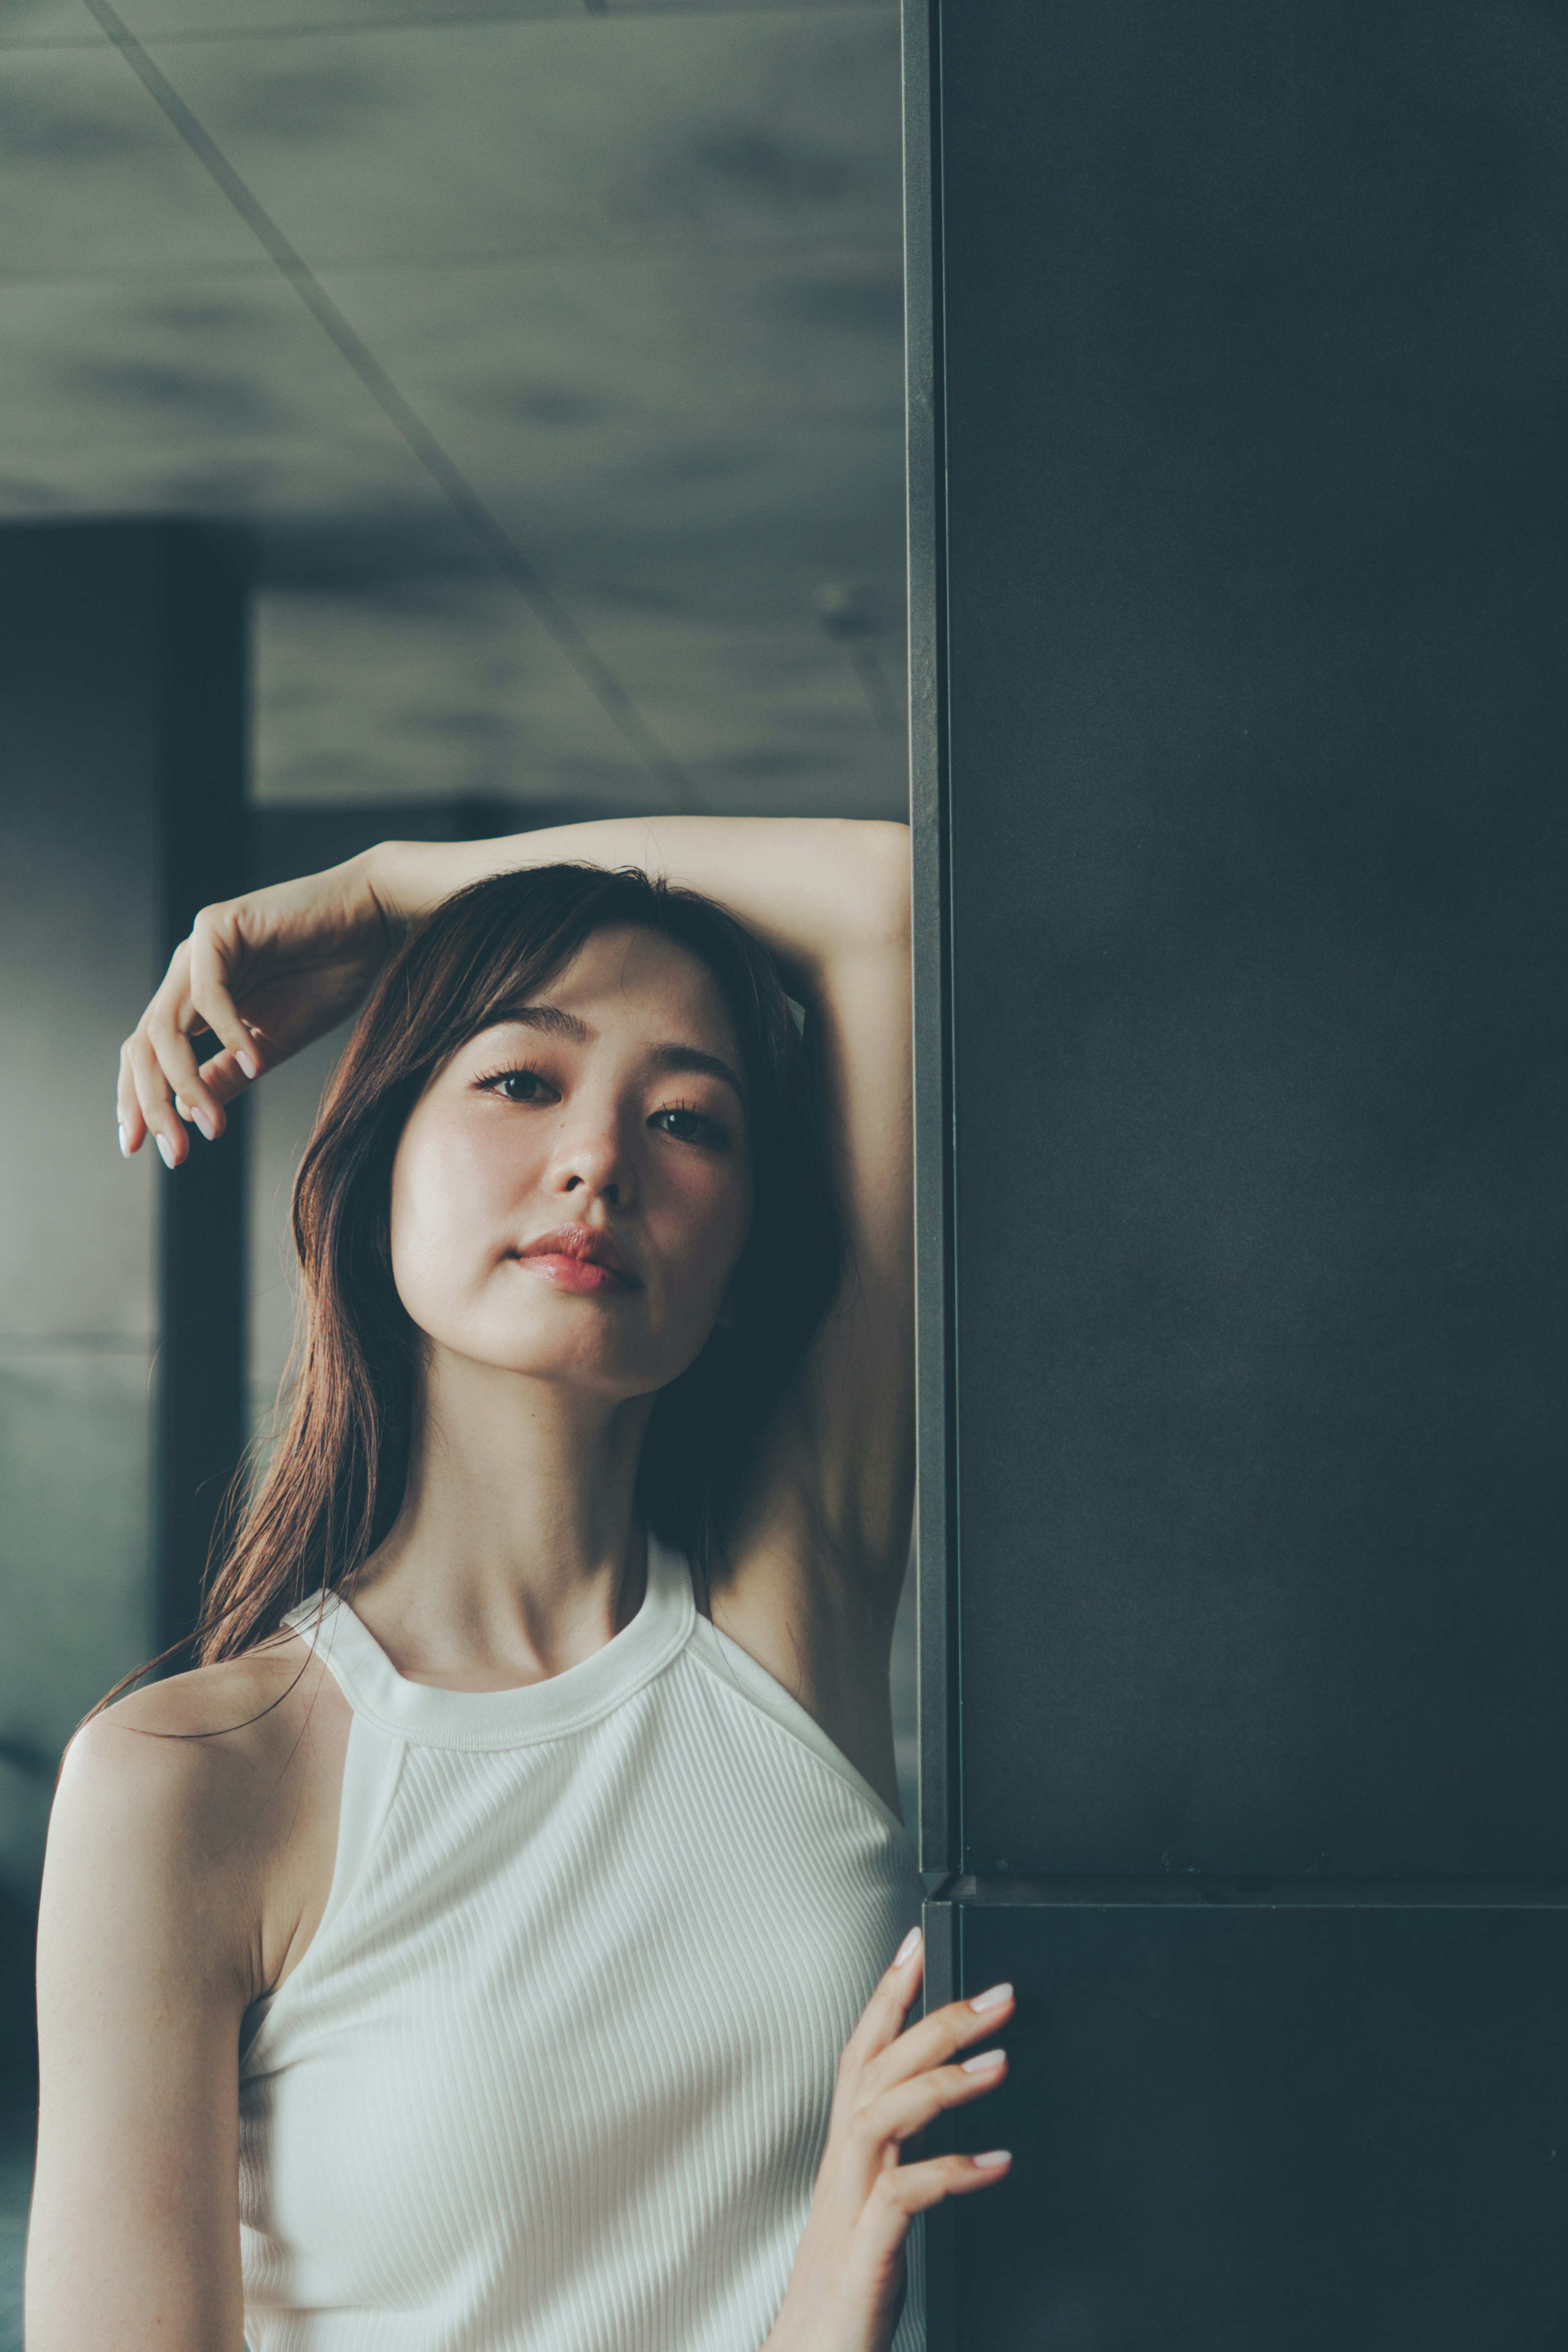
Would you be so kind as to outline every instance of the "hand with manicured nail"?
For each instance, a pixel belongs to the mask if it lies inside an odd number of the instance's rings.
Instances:
[[[951,2195],[968,2193],[1005,2176],[1011,2159],[1007,2150],[901,2161],[903,2149],[942,2111],[980,2097],[1007,2075],[1006,2053],[988,2047],[955,2063],[956,2055],[1009,2022],[1015,2006],[1011,1985],[997,1986],[969,2000],[949,2003],[901,2031],[921,1979],[923,1955],[918,1931],[915,1930],[881,1981],[841,2056],[824,2157],[784,2302],[762,2352],[887,2352],[900,2307],[908,2229],[915,2216]]]
[[[261,1073],[337,1024],[362,1001],[386,956],[395,929],[372,886],[368,855],[314,876],[253,892],[202,909],[132,1034],[121,1047],[117,1101],[120,1150],[129,1159],[151,1135],[168,1167],[178,1168],[191,1149],[187,1122],[212,1142],[225,1131],[225,1107]],[[200,1062],[192,1040],[210,1033],[217,1049]]]

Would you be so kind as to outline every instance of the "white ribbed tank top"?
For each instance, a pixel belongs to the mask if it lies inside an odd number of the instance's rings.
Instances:
[[[649,1538],[647,1592],[636,1617],[591,1658],[540,1684],[495,1693],[464,1694],[404,1680],[348,1605],[317,1596],[289,1621],[318,1647],[352,1709],[334,1875],[321,1927],[290,1978],[248,2015],[242,2048],[240,2192],[247,2346],[262,2352],[757,2352],[778,2314],[810,2200],[841,2047],[920,1904],[916,1856],[898,1820],[802,1706],[695,1608],[687,1562]],[[924,2347],[919,2222],[894,2352]]]

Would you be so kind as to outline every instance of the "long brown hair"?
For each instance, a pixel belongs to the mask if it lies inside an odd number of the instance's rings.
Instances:
[[[638,1503],[656,1535],[686,1553],[706,1580],[721,1557],[726,1516],[764,1422],[830,1303],[839,1280],[841,1240],[827,1171],[821,1112],[781,981],[772,961],[747,931],[711,901],[635,871],[556,865],[494,877],[446,899],[405,940],[366,1004],[327,1094],[295,1182],[292,1225],[301,1272],[300,1320],[286,1427],[210,1582],[193,1643],[202,1664],[239,1655],[277,1631],[286,1613],[317,1590],[339,1588],[384,1539],[402,1502],[417,1399],[419,1335],[394,1288],[389,1240],[392,1164],[407,1118],[429,1080],[470,1037],[504,1019],[554,978],[597,929],[632,924],[676,940],[711,971],[736,1024],[747,1088],[754,1184],[754,1217],[732,1287],[737,1327],[716,1328],[695,1361],[657,1396],[638,1469]]]

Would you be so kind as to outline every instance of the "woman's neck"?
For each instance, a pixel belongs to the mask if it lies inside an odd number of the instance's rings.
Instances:
[[[645,1558],[634,1506],[637,1464],[653,1398],[613,1403],[555,1382],[533,1380],[439,1352],[427,1370],[402,1511],[388,1537],[353,1582],[352,1604],[400,1672],[412,1679],[475,1690],[517,1686],[557,1675],[601,1649],[638,1612],[645,1588]]]

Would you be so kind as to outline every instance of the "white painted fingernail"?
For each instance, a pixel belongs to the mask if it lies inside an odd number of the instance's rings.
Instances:
[[[1011,2163],[1011,2150],[998,2149],[974,2155],[972,2160],[977,2168],[988,2169],[1001,2169]]]
[[[971,2057],[962,2063],[962,2071],[977,2073],[993,2069],[1003,2062],[1006,2053],[1001,2049],[995,2049]]]
[[[127,1159],[131,1156],[125,1125],[121,1122],[117,1124],[117,1130],[120,1152]]]
[[[1013,1988],[1011,1982],[1004,1982],[992,1987],[971,2000],[969,2005],[974,2011],[981,2012],[1005,2004],[1012,1997]]]
[[[895,1955],[894,1966],[904,1965],[915,1955],[921,1942],[921,1928],[917,1926],[911,1928],[901,1944]]]
[[[193,1112],[194,1122],[204,1139],[210,1142],[215,1140],[217,1130],[205,1112],[198,1107]]]
[[[250,1052],[242,1050],[235,1054],[238,1066],[247,1080],[255,1081],[259,1075],[259,1066]]]
[[[156,1138],[157,1149],[167,1168],[172,1170],[176,1165],[173,1150],[167,1138],[160,1134]]]

